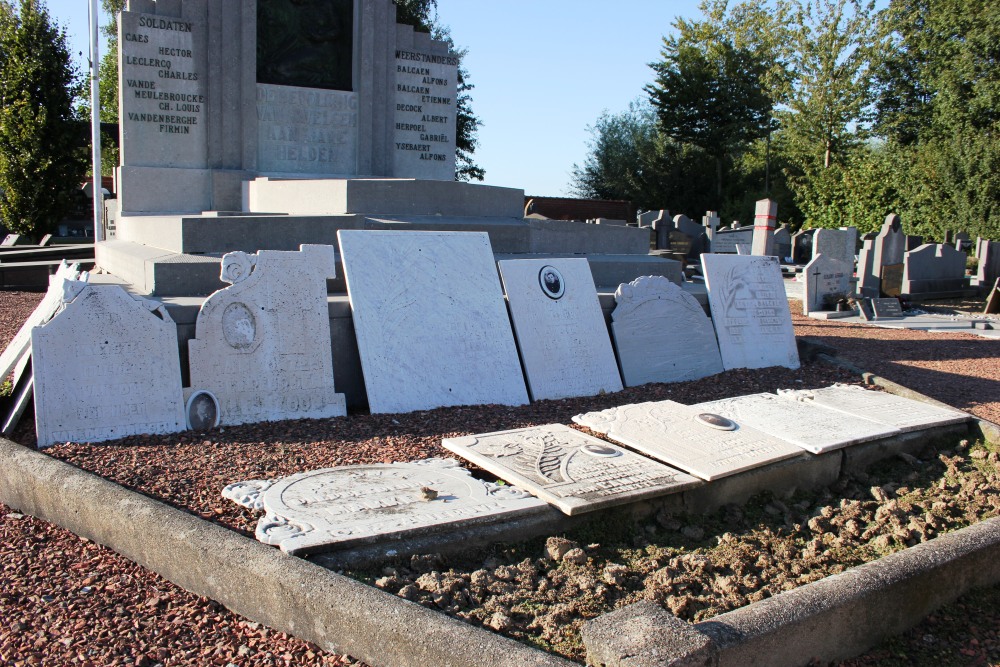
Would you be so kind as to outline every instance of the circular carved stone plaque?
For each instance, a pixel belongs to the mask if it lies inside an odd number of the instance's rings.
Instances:
[[[736,430],[737,426],[735,422],[720,415],[709,413],[701,413],[694,418],[700,423],[715,429],[727,431]]]
[[[622,452],[616,448],[609,445],[588,444],[581,446],[580,451],[591,456],[606,458],[621,456]]]
[[[219,426],[221,412],[217,398],[210,391],[202,390],[192,394],[187,401],[185,412],[187,419],[188,427],[193,430],[205,430]]]
[[[553,266],[546,265],[539,271],[539,281],[541,289],[545,295],[554,300],[560,299],[565,294],[565,285],[563,277],[559,271]]]
[[[224,338],[229,345],[236,349],[244,349],[250,347],[256,336],[256,321],[254,315],[246,305],[236,302],[226,307],[222,317],[222,326]]]

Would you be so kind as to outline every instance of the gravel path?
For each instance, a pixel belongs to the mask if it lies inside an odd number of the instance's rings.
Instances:
[[[333,420],[306,420],[220,429],[205,433],[129,438],[106,445],[66,444],[47,450],[54,455],[217,523],[250,535],[257,516],[219,497],[221,486],[240,479],[280,476],[311,468],[343,464],[398,461],[446,454],[439,444],[442,437],[558,421],[567,424],[572,414],[643,400],[670,399],[688,403],[785,387],[824,386],[836,381],[857,381],[840,370],[816,364],[798,370],[737,371],[693,383],[648,386],[608,396],[538,403],[516,409],[494,406],[451,408],[394,416],[360,414]],[[0,664],[104,664],[169,665],[235,664],[338,665],[349,663],[297,640],[250,624],[207,600],[190,595],[114,554],[54,527],[0,506],[1,553],[5,584],[0,595],[0,617],[13,621],[0,627]],[[929,334],[796,319],[797,334],[816,337],[834,346],[861,367],[994,421],[1000,416],[1000,357],[996,343],[964,334]],[[972,604],[985,613],[966,634],[950,632],[944,638],[925,628],[915,642],[938,649],[969,650],[977,657],[974,630],[984,638],[1000,626],[1000,609],[988,602],[1000,597],[995,590],[992,598],[967,597],[961,604]],[[0,291],[0,346],[5,344],[42,295]],[[850,664],[877,664],[873,660],[915,649],[888,647]],[[28,414],[14,440],[33,445],[32,415]],[[957,613],[943,610],[925,623],[940,623]],[[968,654],[969,661],[951,664],[984,664]],[[504,621],[491,615],[479,622]]]

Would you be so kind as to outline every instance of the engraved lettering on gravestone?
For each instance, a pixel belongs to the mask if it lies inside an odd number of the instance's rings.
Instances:
[[[560,299],[565,293],[565,287],[562,275],[557,269],[551,266],[544,266],[539,273],[539,282],[542,290],[545,295],[554,300]]]
[[[696,421],[715,429],[726,431],[731,431],[737,429],[737,424],[733,421],[717,414],[707,413],[701,413],[696,416]]]
[[[543,426],[444,439],[443,446],[505,480],[528,490],[553,504],[566,514],[571,515],[650,497],[679,492],[698,484],[697,480],[675,469],[620,448],[561,424]]]
[[[353,16],[354,0],[263,0],[257,4],[257,83],[352,91],[354,21]]]
[[[217,398],[210,391],[197,391],[190,396],[186,404],[186,410],[188,428],[199,431],[217,427],[219,424],[221,412]]]

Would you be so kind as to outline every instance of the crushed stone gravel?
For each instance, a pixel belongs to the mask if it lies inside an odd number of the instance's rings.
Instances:
[[[911,499],[918,486],[889,487],[884,501],[897,504],[887,513],[862,480],[849,480],[821,506],[818,499],[785,500],[759,499],[757,509],[747,508],[735,531],[723,530],[732,507],[694,521],[661,516],[609,561],[607,534],[573,536],[580,543],[557,563],[545,556],[544,544],[501,547],[464,575],[432,554],[376,574],[354,573],[360,578],[441,609],[457,605],[468,620],[518,637],[533,601],[508,603],[502,593],[480,609],[462,605],[479,591],[522,580],[541,585],[542,579],[560,601],[531,621],[534,642],[579,656],[571,627],[579,614],[600,609],[620,589],[619,602],[640,590],[670,607],[683,597],[689,608],[676,610],[689,619],[712,611],[704,596],[714,591],[734,605],[754,595],[753,576],[772,594],[793,580],[802,583],[824,575],[814,566],[773,578],[767,563],[740,566],[735,559],[709,565],[699,558],[712,542],[735,554],[749,549],[731,541],[742,530],[778,550],[796,548],[832,568],[854,565],[852,558],[838,559],[825,540],[854,519],[863,533],[876,523],[872,556],[931,536],[939,529],[920,512],[928,499]],[[221,487],[240,479],[279,477],[307,469],[344,464],[401,461],[445,455],[440,438],[568,420],[575,414],[638,401],[669,399],[689,403],[786,387],[825,386],[834,382],[858,382],[858,378],[822,364],[807,364],[800,370],[735,371],[696,382],[635,388],[611,395],[561,401],[545,401],[519,408],[488,406],[442,409],[402,415],[351,414],[348,418],[280,422],[157,437],[133,437],[106,444],[69,443],[47,450],[50,454],[244,534],[252,534],[257,514],[220,498]],[[245,642],[246,622],[208,600],[192,596],[109,551],[9,508],[0,508],[5,588],[0,597],[0,618],[20,619],[0,631],[0,661],[15,664],[225,664],[347,665],[351,659],[332,655],[263,627],[251,628],[256,644]],[[1000,416],[1000,356],[971,335],[897,331],[795,318],[796,331],[836,347],[859,366],[985,418]],[[0,291],[0,344],[6,344],[42,295]],[[114,596],[115,590],[71,580],[72,566],[95,561],[107,563],[109,577],[134,586],[125,600]],[[185,612],[168,615],[172,605],[155,603],[140,618],[114,624],[119,608],[165,596]],[[991,485],[991,452],[976,460],[968,449],[954,453],[956,470],[971,466]],[[848,518],[822,515],[838,498],[859,514]],[[33,417],[27,414],[14,440],[33,446]],[[976,519],[949,509],[940,528],[947,529]],[[167,633],[175,617],[191,623],[182,633]],[[929,475],[949,463],[929,457],[924,463]],[[997,608],[979,626],[1000,627]],[[47,615],[42,628],[32,622],[42,604]],[[995,510],[988,493],[977,517]],[[967,365],[975,396],[963,389]],[[62,649],[86,647],[71,656]],[[909,526],[913,518],[925,525]]]

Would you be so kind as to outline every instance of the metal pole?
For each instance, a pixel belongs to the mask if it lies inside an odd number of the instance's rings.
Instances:
[[[103,240],[103,210],[104,206],[101,173],[100,103],[99,88],[99,23],[98,0],[89,0],[90,38],[90,66],[91,88],[92,131],[93,213],[94,235],[95,243]]]

